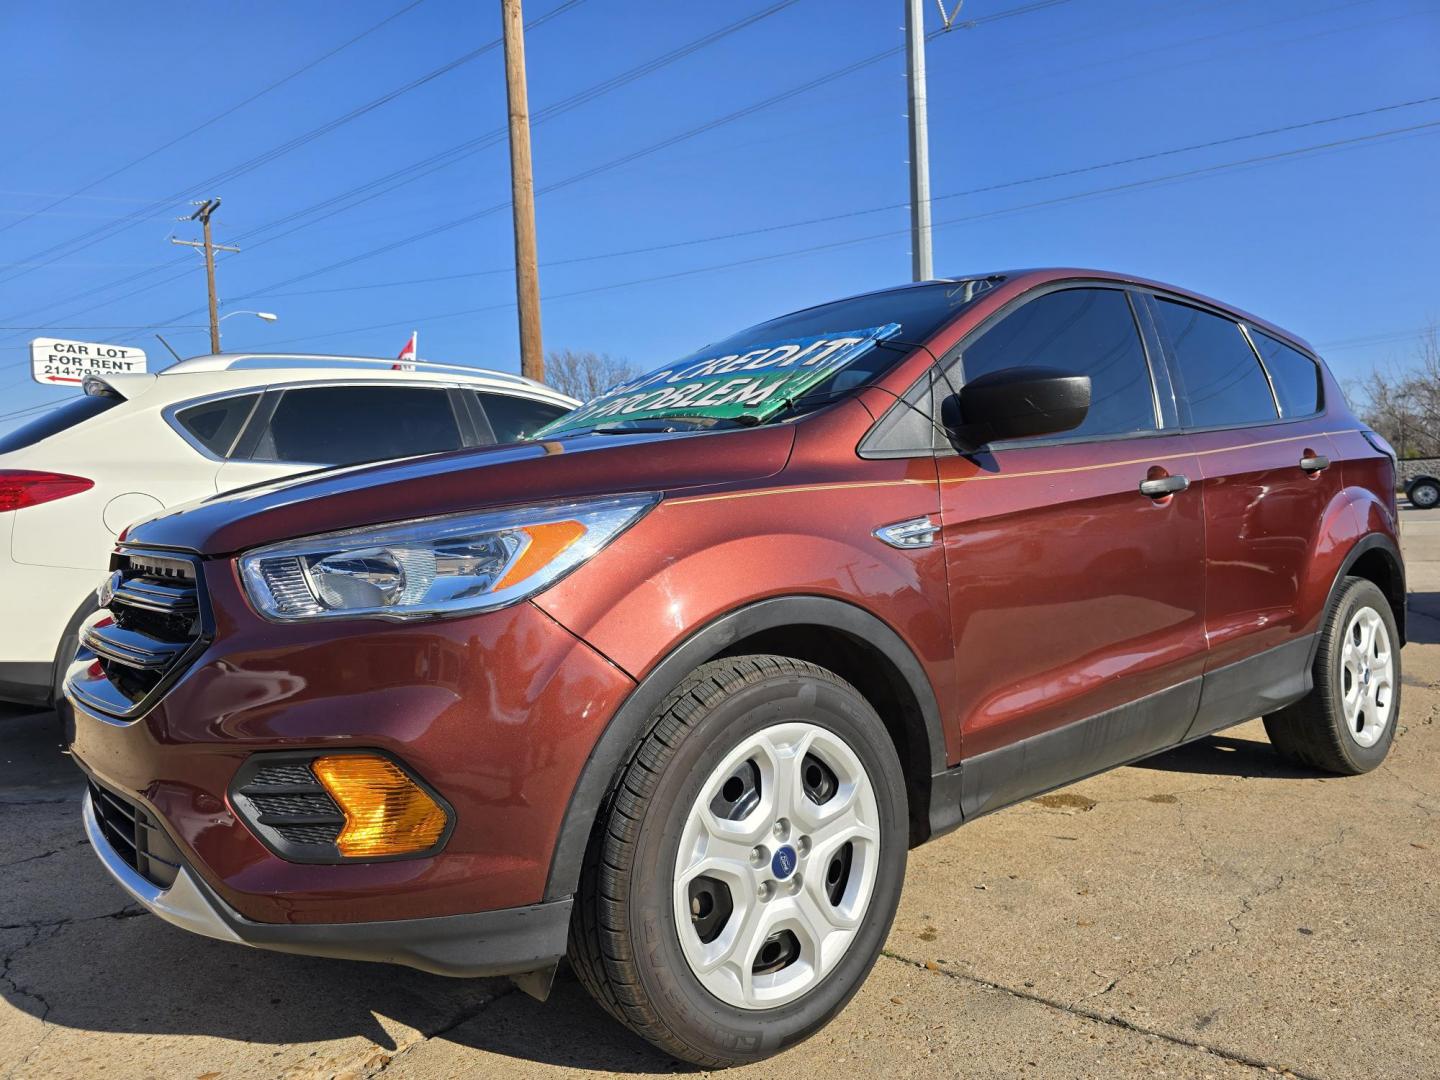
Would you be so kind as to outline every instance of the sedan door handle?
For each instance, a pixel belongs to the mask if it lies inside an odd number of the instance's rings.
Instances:
[[[1139,485],[1139,490],[1142,494],[1155,499],[1163,498],[1187,490],[1190,484],[1188,477],[1176,474],[1154,479],[1143,480]]]
[[[1315,454],[1302,457],[1300,461],[1300,468],[1308,473],[1313,473],[1321,471],[1329,467],[1330,463],[1328,456]]]

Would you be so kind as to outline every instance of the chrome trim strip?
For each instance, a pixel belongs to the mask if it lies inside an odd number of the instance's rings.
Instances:
[[[86,627],[82,635],[82,645],[101,657],[128,667],[143,670],[163,670],[171,664],[177,656],[189,648],[192,642],[167,643],[136,631],[129,631],[113,625]]]
[[[162,890],[148,881],[122,859],[102,832],[93,804],[91,794],[87,790],[83,804],[83,819],[87,837],[99,860],[115,881],[136,901],[153,914],[178,927],[203,936],[230,942],[243,943],[242,939],[221,919],[195,882],[188,867],[181,866],[174,883],[167,889]]]

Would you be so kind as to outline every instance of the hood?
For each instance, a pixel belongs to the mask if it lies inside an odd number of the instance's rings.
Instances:
[[[169,510],[133,526],[125,535],[125,543],[190,551],[207,556],[226,555],[260,545],[319,533],[511,504],[639,491],[665,491],[760,479],[777,473],[787,462],[795,433],[790,425],[724,431],[625,435],[601,435],[467,450],[379,464],[328,469],[245,488]]]

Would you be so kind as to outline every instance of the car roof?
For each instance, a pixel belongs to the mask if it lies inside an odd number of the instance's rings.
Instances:
[[[400,370],[395,359],[324,354],[235,353],[199,356],[183,360],[156,373],[91,376],[91,380],[109,388],[130,401],[143,396],[153,402],[171,402],[226,392],[291,383],[373,383],[460,385],[542,399],[571,408],[579,402],[542,383],[511,373],[465,365],[420,362]]]
[[[786,314],[794,314],[829,304],[940,284],[992,279],[1015,283],[1027,288],[1068,280],[1095,280],[1134,285],[1160,291],[1222,311],[1234,318],[1282,339],[1314,355],[1319,355],[1305,339],[1277,325],[1233,305],[1192,290],[1147,278],[1115,271],[1073,267],[1045,267],[1016,269],[957,275],[898,285],[825,301]]]

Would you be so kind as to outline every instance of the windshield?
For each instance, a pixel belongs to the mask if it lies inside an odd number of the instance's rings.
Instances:
[[[533,434],[531,439],[546,439],[589,431],[610,432],[670,430],[756,424],[784,415],[809,402],[832,401],[875,379],[1001,279],[992,277],[910,286],[818,306],[761,323],[706,347],[681,360],[619,384]]]

